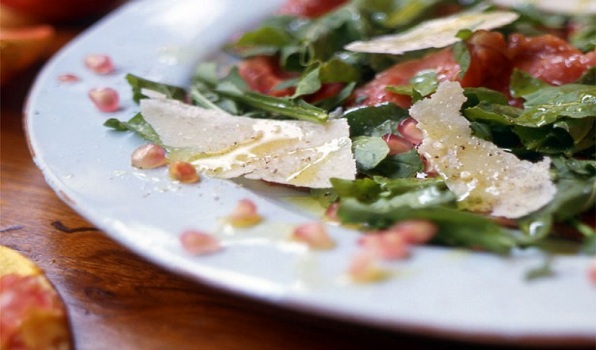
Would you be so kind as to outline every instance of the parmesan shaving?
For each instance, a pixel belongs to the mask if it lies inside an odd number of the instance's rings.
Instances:
[[[552,200],[557,190],[550,178],[550,159],[545,157],[541,162],[533,163],[525,160],[521,160],[490,142],[473,136],[469,121],[458,112],[466,99],[458,82],[443,82],[431,97],[416,103],[410,110],[410,115],[418,122],[417,127],[423,131],[423,140],[418,149],[421,155],[427,158],[432,169],[444,178],[449,189],[456,194],[460,208],[468,210],[489,213],[495,216],[510,218],[519,218],[541,208]]]
[[[442,18],[427,21],[407,31],[401,33],[383,36],[367,41],[358,41],[348,44],[345,48],[350,51],[361,52],[391,54],[402,54],[406,52],[430,48],[439,48],[446,47],[461,40],[456,36],[459,31],[464,29],[475,30],[488,30],[500,27],[513,22],[520,16],[514,12],[502,11],[495,11],[493,12],[466,12]]]
[[[302,121],[273,120],[257,119],[240,116],[234,116],[219,110],[207,109],[161,98],[141,100],[141,111],[145,119],[155,130],[168,151],[169,160],[182,160],[190,162],[201,172],[212,177],[227,178],[243,177],[302,187],[321,188],[331,187],[330,178],[355,179],[356,165],[352,154],[349,127],[345,119],[332,120],[324,124]]]
[[[596,14],[596,1],[592,0],[513,0],[491,0],[491,2],[497,5],[513,8],[528,5],[532,5],[538,9],[553,13],[577,15],[586,14]]]

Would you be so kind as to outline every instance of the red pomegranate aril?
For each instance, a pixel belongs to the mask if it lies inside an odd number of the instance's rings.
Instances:
[[[425,220],[414,220],[407,220],[399,222],[390,227],[388,230],[395,232],[403,237],[408,243],[415,244],[421,244],[426,243],[432,239],[438,231],[438,226],[432,222]]]
[[[413,149],[413,144],[401,137],[397,135],[393,134],[385,134],[382,138],[387,144],[389,147],[389,155],[394,155],[404,153],[409,151]]]
[[[594,259],[589,263],[588,270],[588,278],[591,283],[595,285],[596,285],[596,259]]]
[[[200,181],[200,177],[195,167],[190,163],[182,161],[177,161],[169,165],[168,171],[171,178],[178,181],[182,183],[195,183]]]
[[[334,202],[329,205],[326,209],[324,213],[324,219],[330,222],[339,223],[340,221],[338,215],[339,206],[339,202]]]
[[[398,232],[389,229],[387,230],[377,231],[368,233],[359,239],[358,242],[362,249],[379,258],[385,260],[393,260],[406,258],[410,253],[410,244],[403,235]]]
[[[187,230],[182,233],[179,238],[182,246],[188,253],[200,255],[212,253],[221,250],[222,248],[218,240],[212,235],[201,231],[193,230]]]
[[[70,83],[79,81],[80,79],[77,75],[66,73],[67,74],[62,74],[58,76],[58,80],[61,82],[65,82]]]
[[[438,173],[435,171],[430,162],[427,158],[421,155],[420,156],[424,166],[424,173],[429,177],[434,177],[438,176]]]
[[[106,55],[101,55],[95,54],[86,56],[84,60],[85,66],[95,73],[103,75],[108,74],[114,71],[114,65],[110,57]]]
[[[135,167],[141,169],[150,169],[160,167],[167,164],[166,152],[164,148],[156,144],[146,144],[136,148],[131,157],[131,164]]]
[[[374,282],[385,279],[388,275],[387,271],[383,270],[379,265],[378,261],[378,257],[365,250],[361,250],[351,259],[348,271],[348,275],[351,280],[358,283],[367,283]]]
[[[397,130],[405,139],[414,145],[417,145],[421,143],[423,139],[423,135],[421,130],[417,128],[417,121],[411,117],[407,117],[401,121],[398,125]]]
[[[226,218],[228,223],[235,227],[247,227],[255,225],[262,221],[262,216],[258,212],[257,205],[251,200],[246,198],[239,201],[233,211]]]
[[[310,248],[318,250],[325,250],[330,249],[335,247],[335,243],[329,235],[324,224],[320,222],[310,222],[299,225],[295,228],[292,234],[292,239],[305,244],[309,246]]]
[[[100,111],[105,112],[116,112],[119,108],[119,96],[116,90],[109,88],[94,88],[89,91],[89,96],[94,104]]]

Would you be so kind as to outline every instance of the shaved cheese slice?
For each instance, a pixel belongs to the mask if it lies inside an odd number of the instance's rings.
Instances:
[[[141,100],[141,111],[147,122],[151,124],[168,150],[169,160],[182,160],[190,162],[201,172],[210,176],[222,178],[243,177],[302,187],[321,188],[331,187],[330,178],[354,179],[356,174],[356,165],[352,154],[349,127],[345,119],[332,120],[324,124],[320,124],[304,121],[269,120],[230,115],[220,110],[206,109],[172,100],[158,98]]]
[[[513,22],[520,16],[517,13],[505,11],[496,11],[492,12],[465,12],[442,18],[427,21],[407,31],[401,33],[383,36],[367,41],[357,41],[349,44],[344,48],[350,51],[361,52],[391,54],[402,54],[406,52],[430,48],[440,48],[448,46],[461,40],[456,36],[459,31],[464,29],[475,30],[488,30],[500,27]]]
[[[545,11],[554,13],[567,14],[596,14],[596,1],[592,0],[515,0],[491,0],[491,2],[497,5],[513,8],[523,6],[528,4]]]
[[[418,121],[417,127],[423,131],[423,140],[418,149],[421,154],[426,157],[432,169],[442,176],[450,190],[456,194],[462,209],[489,213],[495,216],[510,218],[522,217],[540,208],[552,200],[557,190],[550,178],[550,158],[545,158],[537,163],[521,160],[490,142],[473,136],[469,121],[458,112],[466,99],[458,82],[443,82],[431,97],[416,103],[410,110],[410,115]]]

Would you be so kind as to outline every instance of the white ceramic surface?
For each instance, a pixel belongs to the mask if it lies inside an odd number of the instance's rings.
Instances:
[[[231,35],[254,24],[278,5],[282,0],[237,1],[233,0],[138,0],[130,2],[79,37],[53,58],[43,70],[33,88],[26,109],[26,128],[34,158],[50,185],[67,204],[117,241],[158,265],[208,284],[287,307],[390,329],[462,339],[505,343],[518,342],[549,343],[590,342],[596,333],[596,287],[587,279],[588,257],[556,256],[553,263],[555,277],[528,282],[524,278],[525,271],[542,263],[541,253],[529,251],[508,258],[459,250],[424,247],[415,250],[412,259],[386,264],[392,278],[380,283],[357,285],[348,283],[344,275],[350,258],[355,252],[358,233],[332,226],[330,232],[340,245],[334,251],[313,253],[286,239],[293,224],[316,219],[315,214],[300,203],[296,193],[248,181],[238,182],[207,179],[197,185],[178,185],[169,180],[164,169],[140,171],[130,167],[130,153],[144,141],[128,133],[116,133],[101,126],[109,116],[127,120],[138,111],[123,75],[129,72],[154,80],[181,85],[186,84],[196,64],[210,55]],[[178,234],[187,227],[216,232],[226,247],[220,254],[199,257],[186,254],[179,245]],[[246,197],[253,199],[266,219],[264,223],[250,230],[233,232],[221,228],[221,217],[227,214],[238,200]],[[107,85],[118,90],[122,100],[122,110],[108,114],[97,111],[87,97],[88,89]],[[99,76],[83,68],[83,57],[95,53],[111,55],[118,68],[114,74]],[[82,80],[74,83],[59,82],[58,77],[66,73],[77,74]]]

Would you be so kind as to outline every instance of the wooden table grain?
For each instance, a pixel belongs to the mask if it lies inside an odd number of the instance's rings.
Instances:
[[[23,129],[22,109],[29,87],[40,67],[34,67],[1,88],[1,109],[0,244],[16,249],[37,263],[46,273],[61,295],[67,306],[76,349],[253,349],[266,350],[367,349],[414,349],[443,348],[448,345],[471,348],[487,348],[481,344],[465,343],[423,335],[415,335],[363,326],[344,321],[306,314],[238,296],[171,274],[144,260],[108,237],[63,203],[45,182],[43,176],[32,160]]]

